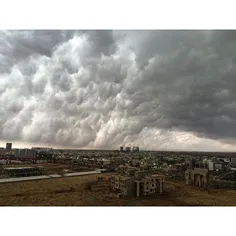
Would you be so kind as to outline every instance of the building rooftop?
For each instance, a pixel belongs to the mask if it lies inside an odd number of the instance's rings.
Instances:
[[[79,176],[93,174],[101,174],[101,172],[97,170],[93,171],[85,172],[81,172],[69,173],[63,175],[66,177],[75,176]]]
[[[156,174],[151,174],[150,177],[166,177],[164,175]]]
[[[120,180],[127,180],[132,178],[133,177],[126,176],[122,176],[121,175]]]
[[[16,170],[31,169],[37,169],[35,168],[39,169],[38,168],[44,169],[45,168],[41,166],[37,166],[33,167],[28,166],[26,167],[8,167],[3,169],[6,170]]]
[[[44,179],[48,179],[52,177],[44,175],[43,175],[41,176],[36,176],[24,177],[14,178],[10,178],[0,179],[0,183],[13,182],[18,182],[22,181],[35,180]]]

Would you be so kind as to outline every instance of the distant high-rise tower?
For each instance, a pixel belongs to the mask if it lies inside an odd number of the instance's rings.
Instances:
[[[4,173],[3,172],[3,165],[4,164],[0,163],[0,174]]]
[[[137,152],[138,154],[139,150],[139,147],[133,147],[133,152]]]
[[[9,151],[12,149],[12,143],[6,143],[6,150]]]
[[[123,152],[124,150],[122,145],[120,148],[120,152]]]

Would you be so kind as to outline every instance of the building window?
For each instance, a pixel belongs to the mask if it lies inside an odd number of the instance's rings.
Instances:
[[[152,183],[154,180],[155,179],[152,179]]]
[[[152,184],[152,187],[154,187],[154,184]]]
[[[149,182],[146,183],[149,184]]]

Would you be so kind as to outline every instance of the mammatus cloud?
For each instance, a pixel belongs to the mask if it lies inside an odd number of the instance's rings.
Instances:
[[[236,31],[0,31],[0,139],[16,142],[46,144],[51,146],[79,148],[116,148],[120,145],[135,144],[144,149],[228,151],[235,150],[236,138],[236,83],[235,79],[236,71]]]

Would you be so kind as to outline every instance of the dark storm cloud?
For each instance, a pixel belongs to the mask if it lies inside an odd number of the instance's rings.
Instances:
[[[114,40],[112,31],[109,30],[105,31],[100,30],[97,30],[93,31],[86,31],[89,37],[88,37],[92,44],[93,50],[93,54],[99,54],[103,53],[105,56],[109,56],[114,53],[115,53],[116,49],[116,43]]]
[[[22,60],[27,59],[27,57],[31,56],[35,54],[43,55],[49,57],[50,57],[52,53],[55,46],[71,38],[76,32],[68,31],[44,31],[40,30],[36,31],[25,31],[4,31],[0,32],[0,62],[1,68],[0,72],[6,72],[6,73],[10,71],[12,66]]]
[[[234,31],[97,31],[0,31],[0,139],[42,143],[59,146],[88,147],[106,148],[129,144],[139,145],[144,148],[163,149],[226,149],[231,147],[226,144],[234,144],[236,135],[234,128],[236,124],[236,84],[235,80],[236,44]]]

